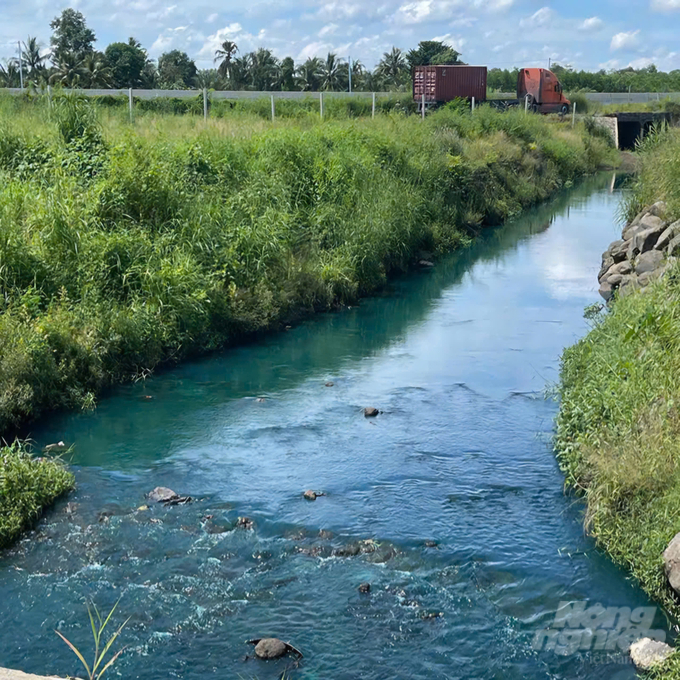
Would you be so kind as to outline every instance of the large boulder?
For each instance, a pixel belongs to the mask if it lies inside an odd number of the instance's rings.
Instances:
[[[663,219],[666,215],[667,207],[666,203],[663,201],[659,201],[655,203],[648,209],[647,214],[658,217]]]
[[[620,297],[625,297],[635,291],[639,289],[639,285],[636,274],[629,274],[631,275],[624,276],[618,288]]]
[[[648,215],[644,217],[640,225],[641,229],[632,237],[630,245],[627,252],[628,259],[633,259],[637,254],[646,252],[654,247],[660,235],[667,228],[667,223],[657,217]]]
[[[658,250],[662,250],[666,248],[669,244],[672,239],[680,233],[680,220],[678,220],[665,229],[658,238],[654,248]]]
[[[615,264],[614,264],[606,271],[604,275],[599,278],[600,283],[605,282],[615,285],[620,282],[620,279],[615,282],[611,280],[613,277],[624,276],[633,272],[633,268],[630,262],[626,260]]]
[[[663,554],[664,567],[666,576],[672,588],[680,595],[680,533],[677,533],[667,547]]]
[[[599,293],[604,300],[608,302],[612,298],[614,294],[614,289],[612,285],[607,282],[602,282],[599,288]]]
[[[631,659],[636,668],[641,671],[650,671],[656,666],[662,664],[673,652],[673,648],[663,642],[658,641],[650,638],[644,638],[632,644],[629,651]]]
[[[672,238],[668,246],[667,251],[667,255],[671,256],[673,255],[680,254],[680,233]]]
[[[608,252],[616,264],[617,263],[622,261],[626,258],[628,250],[631,244],[631,239],[626,240],[620,240],[612,243]]]
[[[600,272],[598,274],[598,282],[602,281],[608,273],[610,269],[615,265],[614,260],[608,250],[602,255],[602,260]]]
[[[635,264],[635,271],[638,276],[648,272],[652,272],[662,266],[664,258],[663,253],[657,250],[650,250],[639,255]]]

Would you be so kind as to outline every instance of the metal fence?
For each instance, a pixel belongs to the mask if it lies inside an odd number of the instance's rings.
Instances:
[[[324,98],[346,98],[351,97],[372,98],[374,94],[378,97],[392,97],[405,93],[385,92],[332,92],[272,91],[233,91],[207,90],[208,95],[211,100],[240,99],[250,100],[255,99],[267,98],[301,100],[313,98],[318,100],[321,93]],[[176,90],[120,89],[83,89],[81,90],[60,90],[64,92],[76,91],[87,96],[122,96],[129,97],[131,91],[133,97],[139,99],[174,98],[188,99],[201,97],[204,90]],[[23,91],[19,88],[5,88],[0,91],[12,94],[19,94]]]

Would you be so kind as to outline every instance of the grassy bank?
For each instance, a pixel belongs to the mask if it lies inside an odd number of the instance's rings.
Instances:
[[[586,495],[588,527],[603,548],[638,579],[646,592],[663,604],[676,622],[680,620],[680,602],[666,582],[661,554],[680,527],[680,267],[641,293],[616,300],[610,312],[595,315],[593,331],[563,354],[561,404],[557,424],[556,451],[570,487]],[[668,221],[680,218],[680,131],[673,130],[649,139],[642,149],[642,170],[636,185],[623,210],[628,217],[660,198],[668,202]],[[658,673],[659,677],[680,678],[680,658],[674,658]]]
[[[0,549],[10,545],[24,530],[28,529],[55,500],[73,487],[74,481],[73,477],[58,460],[33,458],[24,446],[17,443],[13,445],[0,448]]]
[[[351,302],[383,285],[388,276],[407,269],[423,250],[440,254],[465,244],[482,224],[494,224],[543,199],[568,182],[613,158],[604,139],[577,128],[517,112],[502,114],[483,108],[474,113],[442,110],[424,122],[400,113],[353,121],[283,120],[273,124],[249,113],[205,122],[193,117],[146,115],[130,125],[122,111],[94,111],[86,101],[69,98],[56,101],[54,111],[32,105],[17,117],[14,100],[0,103],[0,432],[18,426],[48,408],[91,406],[102,389],[116,382],[131,380],[164,363],[235,342],[249,334],[278,327],[303,314]]]

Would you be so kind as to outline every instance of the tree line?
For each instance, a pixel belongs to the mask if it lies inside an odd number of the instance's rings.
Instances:
[[[194,61],[184,51],[174,50],[162,54],[157,61],[152,60],[140,42],[132,37],[126,42],[113,42],[102,51],[95,49],[96,36],[81,12],[68,7],[51,22],[52,33],[48,50],[34,36],[21,43],[21,62],[16,57],[0,64],[0,87],[19,87],[23,69],[24,85],[38,87],[48,84],[68,87],[101,88],[183,89],[204,88],[220,90],[291,91],[348,91],[351,82],[353,90],[372,91],[408,91],[411,86],[411,72],[415,65],[461,63],[459,52],[440,41],[421,41],[416,48],[404,51],[396,46],[384,54],[374,70],[368,69],[359,61],[348,62],[331,52],[325,58],[311,57],[297,64],[291,56],[279,59],[266,47],[242,54],[234,41],[224,41],[214,54],[214,68],[198,69]],[[566,91],[621,92],[663,92],[680,91],[680,70],[661,72],[653,65],[639,69],[630,68],[599,72],[578,71],[557,64],[552,67]],[[498,92],[515,92],[518,70],[493,68],[488,71],[488,88]]]
[[[675,92],[680,91],[680,68],[669,72],[658,71],[656,66],[652,65],[638,69],[630,67],[617,70],[600,70],[596,72],[578,71],[555,63],[550,69],[557,75],[566,92]],[[490,89],[497,92],[514,92],[516,88],[518,69],[505,69],[493,68],[488,71],[488,79],[487,84]]]
[[[279,60],[269,49],[261,48],[240,55],[237,43],[228,40],[223,42],[214,54],[215,68],[198,69],[194,61],[184,51],[174,50],[162,54],[156,62],[150,58],[141,43],[132,37],[126,42],[112,42],[102,52],[95,49],[96,36],[81,12],[68,7],[50,23],[52,34],[48,51],[34,36],[21,43],[21,64],[17,56],[0,65],[0,87],[20,87],[22,69],[25,86],[41,87],[48,84],[69,87],[94,88],[186,89],[203,88],[226,90],[260,90],[345,91],[349,89],[351,77],[352,89],[365,91],[406,90],[410,88],[412,67],[419,64],[459,63],[460,53],[439,41],[422,41],[417,48],[405,52],[396,47],[385,53],[374,70],[367,69],[359,60],[349,63],[331,52],[325,58],[311,57],[297,65],[291,56]]]

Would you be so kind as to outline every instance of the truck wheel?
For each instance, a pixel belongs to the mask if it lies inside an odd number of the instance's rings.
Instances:
[[[569,108],[567,104],[563,104],[560,109],[560,112],[563,116],[569,113]]]

